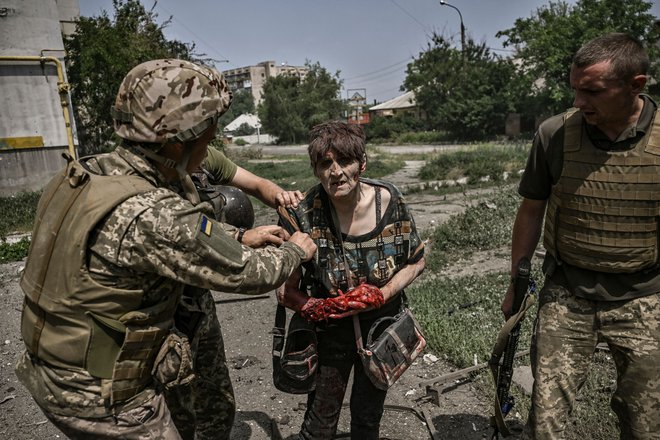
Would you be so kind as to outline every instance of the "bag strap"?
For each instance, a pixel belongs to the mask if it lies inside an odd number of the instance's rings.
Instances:
[[[281,358],[285,340],[286,312],[285,307],[278,303],[277,305],[275,317],[275,324],[272,331],[273,337],[272,355],[273,359],[273,365],[278,365]]]
[[[341,255],[344,263],[344,269],[347,283],[350,288],[354,287],[350,273],[349,268],[344,249],[341,227],[335,209],[330,200],[328,206],[333,224],[335,230],[338,238]],[[358,315],[356,314],[352,316],[357,350],[359,353],[365,351],[362,336]],[[381,213],[377,212],[377,217],[379,217]]]

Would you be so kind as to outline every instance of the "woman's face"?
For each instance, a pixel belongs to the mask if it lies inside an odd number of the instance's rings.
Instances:
[[[338,156],[335,151],[329,150],[316,164],[314,172],[328,195],[332,198],[340,198],[349,194],[358,187],[359,177],[364,168],[357,160]]]

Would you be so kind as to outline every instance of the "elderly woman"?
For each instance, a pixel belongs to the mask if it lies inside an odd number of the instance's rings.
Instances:
[[[278,292],[278,301],[308,319],[317,321],[319,364],[314,391],[308,395],[308,404],[300,435],[302,439],[331,439],[335,436],[342,403],[351,371],[354,375],[350,406],[352,439],[368,440],[379,438],[379,427],[387,392],[375,387],[365,373],[356,349],[356,341],[352,314],[359,314],[359,324],[364,340],[373,323],[380,317],[397,315],[402,306],[404,289],[424,270],[424,246],[419,237],[411,214],[398,189],[390,183],[361,177],[367,166],[364,134],[360,126],[332,121],[315,126],[310,133],[309,154],[312,168],[320,183],[310,189],[298,208],[280,211],[282,224],[291,231],[298,230],[310,233],[318,248],[313,260],[293,274]],[[324,308],[316,307],[321,299],[336,298],[341,302],[341,294],[358,285],[369,285],[378,287],[383,297],[373,301],[356,299],[346,302],[348,312],[323,315]]]

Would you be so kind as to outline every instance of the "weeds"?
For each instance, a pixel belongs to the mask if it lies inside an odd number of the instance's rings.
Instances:
[[[468,208],[463,214],[451,217],[448,221],[437,226],[431,234],[431,251],[427,257],[427,268],[432,271],[439,271],[451,261],[457,261],[468,257],[475,251],[495,249],[509,244],[511,239],[511,233],[517,207],[520,202],[520,198],[512,187],[492,194],[489,198],[481,201],[476,205]]]
[[[474,183],[482,179],[487,178],[495,182],[503,181],[505,175],[515,174],[524,167],[529,150],[521,144],[511,144],[504,146],[486,145],[467,150],[454,151],[450,153],[440,154],[425,164],[420,171],[419,176],[421,180],[454,180],[464,177],[468,177],[468,183]]]
[[[13,243],[8,243],[4,241],[0,242],[0,263],[4,263],[21,260],[27,257],[28,252],[29,248],[30,242],[29,238],[23,237],[20,241]]]
[[[3,241],[9,234],[26,232],[31,231],[36,211],[37,204],[42,192],[22,192],[13,196],[5,197],[0,197],[0,212],[3,214],[0,217],[0,241]]]

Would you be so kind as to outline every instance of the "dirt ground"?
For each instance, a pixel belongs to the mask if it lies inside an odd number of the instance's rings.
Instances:
[[[275,298],[273,293],[255,297],[215,292],[214,295],[223,332],[230,371],[235,390],[238,410],[231,440],[295,439],[303,417],[305,397],[285,394],[276,390],[272,384],[271,353],[272,338],[270,332],[274,324]],[[435,403],[422,384],[452,371],[452,367],[443,362],[441,353],[427,353],[424,359],[420,358],[389,391],[381,429],[381,439],[443,439],[472,440],[489,438],[491,433],[489,426],[490,403],[477,393],[469,383],[459,385],[438,396]],[[23,348],[19,327],[22,296],[18,282],[24,262],[0,265],[0,393],[0,439],[24,440],[33,439],[62,439],[67,438],[50,424],[18,381],[13,372],[15,363]],[[443,197],[412,194],[406,198],[412,207],[419,230],[427,230],[452,215],[463,210],[470,202],[462,195]],[[461,271],[505,270],[508,264],[504,252],[476,255],[470,265],[461,264]],[[414,180],[414,167],[419,164],[410,165],[390,178],[398,185],[404,186]],[[348,438],[349,417],[347,407],[341,415],[338,438]],[[257,212],[260,225],[275,221],[275,215],[271,212]]]

